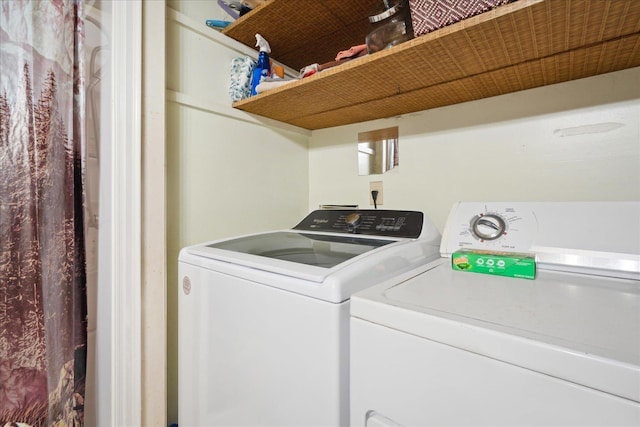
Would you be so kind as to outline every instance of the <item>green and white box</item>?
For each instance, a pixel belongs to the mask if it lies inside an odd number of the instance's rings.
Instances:
[[[495,252],[479,250],[462,250],[452,253],[452,268],[458,271],[471,272],[504,276],[529,279],[535,279],[536,269],[535,255],[526,253]]]

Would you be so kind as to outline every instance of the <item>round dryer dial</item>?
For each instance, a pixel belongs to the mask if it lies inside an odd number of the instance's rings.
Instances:
[[[500,215],[496,213],[488,213],[484,214],[479,214],[473,217],[470,222],[470,231],[475,238],[482,241],[492,241],[498,239],[506,234],[508,226],[508,222]]]

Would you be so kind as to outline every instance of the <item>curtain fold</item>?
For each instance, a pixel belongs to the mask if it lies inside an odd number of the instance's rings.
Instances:
[[[34,426],[83,426],[83,414],[87,336],[86,274],[84,236],[84,91],[82,51],[83,43],[83,2],[70,0],[0,0],[0,424],[21,422]]]

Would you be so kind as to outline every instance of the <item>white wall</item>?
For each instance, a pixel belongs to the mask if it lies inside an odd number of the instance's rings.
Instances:
[[[423,210],[442,231],[451,205],[458,200],[568,201],[575,200],[640,200],[640,68],[628,70],[412,114],[401,117],[314,131],[311,140],[309,158],[309,209],[324,203],[358,204],[365,209],[369,207],[368,193],[369,181],[383,180],[384,207]],[[382,175],[358,176],[357,161],[357,133],[399,125],[400,166]]]
[[[229,71],[232,58],[240,56],[239,52],[220,43],[221,38],[211,37],[215,30],[203,26],[205,19],[221,18],[217,5],[211,1],[169,1],[167,28],[167,106],[166,110],[167,180],[167,255],[168,386],[168,424],[177,422],[177,291],[177,258],[180,247],[225,237],[294,226],[308,211],[308,141],[310,133],[286,127],[271,127],[232,108],[228,92]]]

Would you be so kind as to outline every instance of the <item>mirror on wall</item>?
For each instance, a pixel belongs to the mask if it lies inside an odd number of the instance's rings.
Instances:
[[[398,141],[398,126],[394,127],[359,133],[358,136],[358,165],[359,175],[367,175],[382,174],[392,169],[399,164]]]

